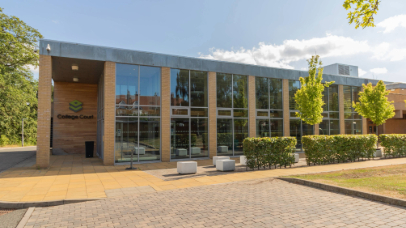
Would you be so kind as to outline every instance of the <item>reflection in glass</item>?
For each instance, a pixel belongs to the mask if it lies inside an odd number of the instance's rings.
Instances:
[[[232,75],[230,74],[224,74],[218,73],[216,77],[217,79],[216,83],[217,99],[217,107],[228,108],[232,108]]]
[[[269,96],[268,79],[266,78],[256,77],[255,79],[255,83],[256,91],[255,89],[256,95],[255,93],[256,105],[256,109],[269,109]]]
[[[130,106],[118,105],[120,106],[116,106],[116,116],[138,116],[138,106]]]
[[[289,80],[289,109],[292,110],[297,110],[297,106],[296,102],[294,98],[295,94],[300,88],[300,82],[298,81],[293,80]]]
[[[191,106],[200,107],[208,107],[208,102],[207,81],[207,72],[197,71],[190,71],[190,88]]]
[[[256,137],[268,137],[270,136],[269,131],[269,120],[267,119],[261,120],[263,119],[257,119],[256,122]]]
[[[248,97],[247,76],[239,75],[233,75],[233,108],[248,108]]]
[[[116,104],[121,104],[138,105],[138,65],[120,64],[116,63]]]
[[[189,71],[187,70],[171,69],[171,105],[174,106],[189,106]]]
[[[336,135],[340,134],[339,120],[332,120],[328,121],[330,122],[330,135]]]
[[[140,116],[160,116],[160,107],[148,106],[140,106],[139,110]]]
[[[161,84],[160,86],[161,79],[161,75],[160,68],[158,67],[140,66],[140,105],[160,105],[160,96]]]
[[[270,109],[282,109],[282,80],[280,79],[269,78],[270,98]]]
[[[345,120],[345,133],[348,134],[362,134],[362,121],[360,120]]]
[[[139,149],[135,150],[135,154],[139,153],[139,161],[145,161],[160,160],[160,118],[140,118],[139,135]]]
[[[191,150],[190,148],[191,156],[192,158],[203,157],[208,157],[208,119],[206,118],[192,118],[191,121]]]
[[[218,110],[218,116],[231,116],[231,110]]]
[[[352,112],[352,107],[351,90],[351,86],[343,86],[344,94],[344,112]]]
[[[176,108],[172,109],[172,115],[188,115],[188,109],[174,109]]]
[[[329,120],[323,120],[319,125],[319,135],[329,135]]]
[[[331,112],[329,113],[330,119],[339,119],[339,112]]]
[[[270,113],[270,118],[283,118],[283,111],[277,111],[271,110]]]
[[[220,156],[232,156],[233,154],[233,136],[232,119],[217,119],[217,155]]]
[[[329,100],[328,101],[329,111],[339,111],[339,104],[338,89],[338,85],[330,85],[328,88],[329,92],[328,97]]]
[[[270,121],[271,137],[283,137],[283,120],[281,119],[271,119]]]
[[[240,109],[242,110],[238,109],[234,109],[233,112],[233,116],[236,117],[248,117],[248,110]]]
[[[189,119],[187,118],[172,118],[171,121],[171,158],[174,159],[180,159],[189,158]]]
[[[257,111],[257,116],[261,116],[268,117],[268,112],[266,111]]]
[[[248,137],[248,120],[246,119],[234,119],[234,155],[243,155],[243,140]]]
[[[191,108],[191,117],[207,117],[208,115],[208,109],[206,108]]]
[[[121,117],[116,119],[115,128],[116,129],[115,134],[115,163],[126,162],[131,162],[131,153],[133,153],[133,161],[137,163],[137,156],[134,151],[138,148],[138,118],[126,118]]]
[[[291,137],[295,137],[297,140],[296,149],[301,149],[302,144],[301,143],[301,120],[299,119],[291,119],[290,122],[290,135]]]

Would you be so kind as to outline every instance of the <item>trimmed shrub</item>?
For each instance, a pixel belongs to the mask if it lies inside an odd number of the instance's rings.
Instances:
[[[326,136],[322,135],[304,136],[302,137],[303,147],[305,152],[307,163],[308,165],[315,164],[325,164],[329,163],[355,161],[361,158],[374,158],[375,147],[377,140],[377,136],[372,134],[370,135],[338,135]]]
[[[294,162],[294,158],[293,154],[295,150],[296,138],[292,137],[274,137],[254,138],[244,138],[243,145],[243,152],[247,159],[247,167],[251,168],[251,169],[263,167],[263,168],[268,167],[274,166],[276,168],[277,166],[282,167],[291,166]]]
[[[381,142],[381,146],[385,147],[384,155],[385,157],[389,156],[394,157],[399,157],[406,156],[406,134],[383,134],[379,136]]]

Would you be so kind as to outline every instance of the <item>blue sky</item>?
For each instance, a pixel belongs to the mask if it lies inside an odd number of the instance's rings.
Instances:
[[[4,13],[17,16],[31,26],[37,29],[48,39],[114,47],[194,57],[198,57],[302,70],[306,70],[307,64],[305,60],[311,55],[316,53],[320,55],[325,65],[338,62],[358,66],[362,77],[406,82],[406,0],[383,0],[375,20],[377,27],[364,29],[354,29],[354,25],[347,25],[346,12],[342,6],[344,0],[314,1],[297,0],[277,1],[261,0],[239,1],[224,0],[218,1],[197,1],[193,0],[177,1],[148,0],[132,1],[36,1],[0,0],[0,7],[4,8]]]

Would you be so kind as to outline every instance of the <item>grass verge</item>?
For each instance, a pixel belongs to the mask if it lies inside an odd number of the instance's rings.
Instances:
[[[350,170],[346,170],[326,173],[290,176],[290,177],[302,179],[326,184],[353,189],[366,192],[378,194],[395,198],[406,199],[406,165],[396,165],[392,166],[386,166],[370,168]]]

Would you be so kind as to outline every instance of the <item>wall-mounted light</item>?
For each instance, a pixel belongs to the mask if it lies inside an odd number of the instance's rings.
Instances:
[[[76,77],[74,77],[73,80],[74,82],[78,82],[80,80]]]
[[[51,50],[50,44],[47,44],[47,47],[46,49],[49,53]]]
[[[77,64],[72,64],[72,70],[77,71],[79,68]]]

